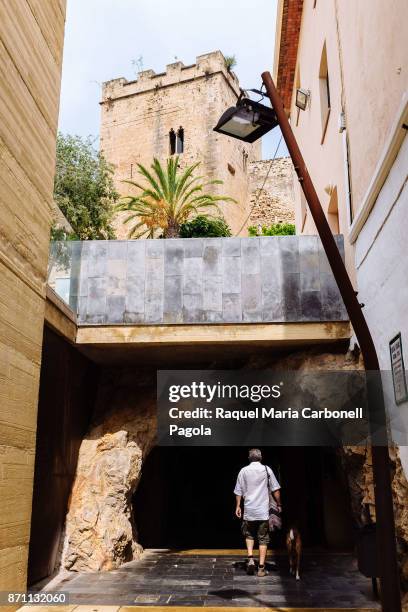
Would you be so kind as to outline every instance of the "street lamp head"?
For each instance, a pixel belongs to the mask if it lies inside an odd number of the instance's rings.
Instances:
[[[274,110],[248,98],[243,98],[238,100],[237,105],[226,110],[221,117],[214,129],[216,132],[236,138],[245,142],[252,143],[274,128],[278,123]]]

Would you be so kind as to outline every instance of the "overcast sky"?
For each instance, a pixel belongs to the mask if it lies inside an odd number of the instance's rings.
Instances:
[[[92,135],[99,138],[99,113],[100,87],[102,82],[123,76],[128,79],[134,79],[140,67],[162,72],[167,64],[179,60],[187,64],[194,63],[197,55],[219,49],[226,55],[235,55],[237,60],[236,72],[244,88],[260,88],[260,73],[268,68],[272,72],[277,0],[68,0],[62,81],[62,89],[59,128],[62,132],[85,136]],[[263,139],[263,157],[267,159],[273,156],[279,137],[276,129]],[[285,148],[281,146],[277,156],[285,154]]]

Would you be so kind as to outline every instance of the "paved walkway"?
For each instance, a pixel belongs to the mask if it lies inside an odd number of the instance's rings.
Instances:
[[[268,576],[264,578],[246,575],[243,557],[216,551],[180,553],[161,551],[146,551],[140,560],[126,564],[120,569],[108,572],[88,574],[70,573],[49,584],[47,589],[69,592],[69,604],[81,605],[154,606],[235,607],[277,608],[281,610],[288,608],[304,609],[309,608],[331,609],[378,610],[379,606],[371,594],[371,581],[360,574],[351,556],[344,554],[304,554],[302,577],[299,582],[289,575],[286,556],[276,556],[277,569],[270,569]]]

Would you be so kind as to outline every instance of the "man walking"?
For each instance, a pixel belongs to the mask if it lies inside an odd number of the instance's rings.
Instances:
[[[258,539],[259,549],[259,560],[258,577],[266,576],[265,563],[267,548],[269,541],[269,490],[271,491],[278,506],[278,511],[281,512],[280,486],[271,468],[261,463],[262,455],[260,449],[250,449],[249,454],[249,464],[240,470],[234,491],[236,498],[236,516],[241,519],[242,515],[241,504],[241,499],[244,498],[244,512],[242,526],[242,532],[245,538],[248,554],[247,573],[252,576],[255,572],[255,563],[253,557],[254,540]]]

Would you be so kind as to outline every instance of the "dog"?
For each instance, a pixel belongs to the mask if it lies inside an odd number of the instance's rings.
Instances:
[[[291,574],[296,576],[296,580],[300,580],[300,564],[302,552],[302,544],[301,535],[299,531],[296,527],[291,527],[287,533],[286,540],[286,544],[288,553],[289,561],[289,569]]]

